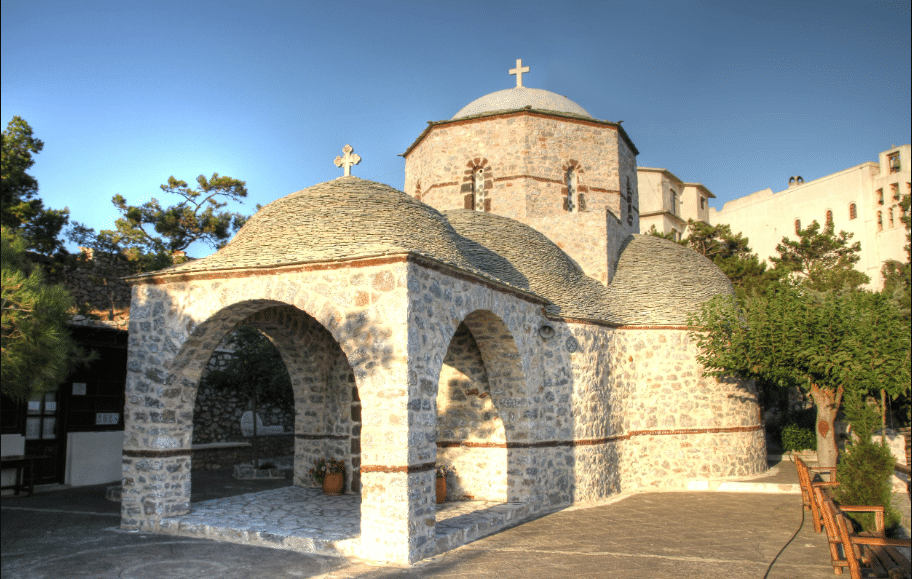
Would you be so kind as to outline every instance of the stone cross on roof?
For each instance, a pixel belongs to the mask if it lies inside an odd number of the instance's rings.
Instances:
[[[516,75],[517,87],[522,87],[522,74],[530,70],[528,66],[522,68],[522,63],[521,59],[517,59],[516,64],[516,68],[508,71],[512,75]]]
[[[351,176],[351,166],[354,165],[359,164],[361,160],[360,156],[356,154],[352,154],[353,148],[347,144],[342,148],[344,155],[342,156],[337,156],[333,163],[338,167],[344,167],[344,176]]]

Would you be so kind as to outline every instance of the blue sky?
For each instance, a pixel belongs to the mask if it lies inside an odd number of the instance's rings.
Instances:
[[[2,123],[21,115],[46,144],[32,169],[47,207],[70,207],[72,219],[98,229],[112,228],[117,214],[109,199],[118,192],[136,205],[154,196],[171,205],[158,188],[170,175],[192,182],[197,175],[217,172],[247,181],[250,194],[240,212],[342,174],[332,163],[347,142],[363,157],[353,175],[403,187],[403,152],[431,120],[447,119],[477,97],[516,85],[508,71],[519,57],[530,70],[523,84],[569,96],[597,118],[620,121],[640,151],[638,165],[667,168],[686,181],[702,182],[718,197],[714,206],[763,188],[784,189],[791,174],[809,180],[877,158],[879,151],[911,141],[910,1],[620,2],[320,2],[16,1],[2,0]],[[201,258],[209,249],[192,248],[191,255]]]

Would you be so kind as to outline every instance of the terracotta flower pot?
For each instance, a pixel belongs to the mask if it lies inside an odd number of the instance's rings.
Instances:
[[[341,495],[344,487],[344,473],[327,473],[324,479],[322,488],[325,494],[330,495]]]
[[[436,503],[441,503],[445,502],[447,489],[446,484],[446,478],[436,478]]]

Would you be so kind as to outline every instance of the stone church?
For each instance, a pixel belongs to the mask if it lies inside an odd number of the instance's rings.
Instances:
[[[712,296],[732,293],[731,283],[709,260],[672,242],[639,234],[636,148],[621,124],[597,119],[567,97],[521,85],[525,68],[517,61],[516,87],[482,96],[445,121],[432,122],[405,152],[405,192],[350,175],[351,148],[337,160],[347,175],[294,193],[262,207],[224,248],[209,257],[133,278],[123,460],[122,528],[152,531],[191,508],[190,456],[194,402],[201,373],[218,343],[239,324],[252,324],[268,336],[283,356],[295,394],[295,485],[311,486],[307,471],[316,457],[341,457],[346,464],[347,493],[360,494],[360,555],[366,559],[410,563],[435,554],[435,464],[453,466],[447,498],[524,504],[533,513],[640,489],[680,488],[694,478],[753,475],[766,469],[763,432],[753,384],[703,377],[686,327],[687,315]]]

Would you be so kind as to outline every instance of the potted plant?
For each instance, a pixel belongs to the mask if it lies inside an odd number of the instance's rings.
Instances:
[[[455,468],[447,465],[436,465],[436,502],[441,503],[445,502],[447,489],[446,484],[446,478],[448,474],[455,473]]]
[[[344,463],[340,460],[328,459],[321,458],[314,461],[315,466],[308,471],[315,483],[322,487],[325,494],[330,495],[341,495],[344,488]]]

